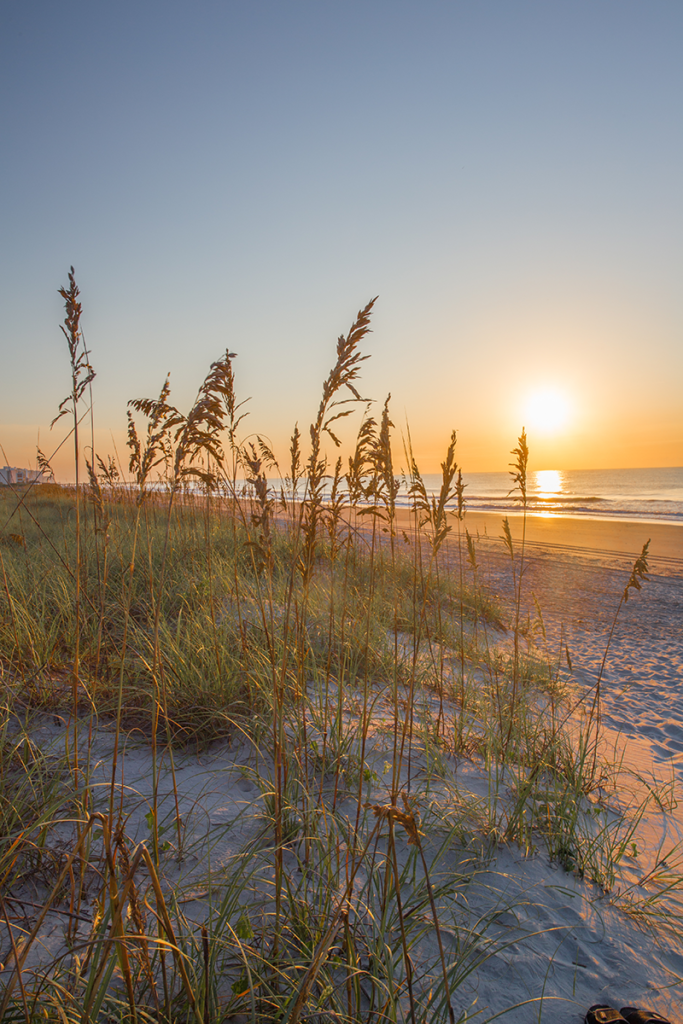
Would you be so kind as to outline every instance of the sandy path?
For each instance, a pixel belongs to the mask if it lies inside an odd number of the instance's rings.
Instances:
[[[683,569],[674,572],[674,566],[653,560],[655,570],[639,592],[631,591],[619,613],[603,675],[605,721],[628,734],[649,739],[656,761],[675,765],[683,780]],[[566,644],[578,677],[589,685],[597,678],[614,618],[632,565],[631,559],[599,551],[572,553],[534,545],[528,550],[523,585],[523,608],[535,618],[534,594],[542,611],[550,651],[557,652],[562,641]],[[483,577],[508,608],[512,603],[512,581],[509,558],[504,552],[502,543],[488,542],[479,545]]]

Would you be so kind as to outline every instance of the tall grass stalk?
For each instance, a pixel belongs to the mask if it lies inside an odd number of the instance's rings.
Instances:
[[[514,651],[513,655],[512,686],[509,708],[507,712],[509,720],[508,732],[505,741],[506,751],[510,742],[516,710],[520,678],[520,623],[526,535],[527,509],[527,472],[529,451],[524,427],[518,439],[518,446],[511,453],[516,457],[510,472],[522,506],[522,536],[519,554],[519,566],[515,572],[515,555],[508,520],[504,520],[504,538],[510,554],[515,592],[515,615],[513,633]]]
[[[641,553],[634,562],[629,577],[622,593],[612,621],[594,690],[594,695],[588,719],[587,742],[593,744],[593,776],[596,770],[601,719],[601,686],[609,652],[622,605],[628,601],[630,591],[641,591],[642,582],[647,580],[647,573],[649,572],[648,557],[650,538],[643,546]],[[593,722],[595,723],[595,738],[590,741],[590,733]]]
[[[78,299],[80,293],[75,281],[75,275],[73,265],[68,275],[69,283],[68,288],[61,287],[58,292],[64,300],[66,313],[64,321],[60,328],[67,342],[71,372],[71,392],[60,404],[57,416],[52,422],[52,426],[64,415],[70,414],[73,424],[76,530],[76,548],[73,572],[75,583],[74,605],[75,609],[75,623],[72,677],[73,730],[73,768],[76,787],[79,780],[78,723],[78,709],[80,678],[80,636],[82,555],[81,532],[80,463],[81,455],[79,433],[80,420],[79,405],[86,390],[92,382],[94,375],[83,340],[80,325],[82,306]]]

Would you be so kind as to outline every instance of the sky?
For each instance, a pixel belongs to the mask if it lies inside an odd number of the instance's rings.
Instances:
[[[250,399],[244,429],[267,437],[284,463],[294,422],[304,431],[315,417],[323,381],[334,361],[336,340],[370,298],[378,295],[359,391],[380,408],[389,392],[398,454],[408,426],[422,472],[437,471],[454,428],[464,471],[505,470],[522,427],[527,430],[534,469],[683,466],[683,61],[683,5],[677,0],[450,0],[210,0],[63,1],[3,0],[0,10],[0,261],[0,462],[34,465],[36,441],[49,456],[64,437],[64,423],[49,425],[71,385],[59,290],[73,264],[84,308],[82,323],[96,376],[93,386],[97,449],[124,457],[127,400],[156,395],[169,371],[174,404],[187,411],[212,361],[231,349],[239,398]],[[59,480],[74,478],[66,446],[53,459]],[[349,445],[358,427],[357,415],[343,429]]]

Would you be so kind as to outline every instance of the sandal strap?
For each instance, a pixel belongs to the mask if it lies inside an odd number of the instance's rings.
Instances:
[[[589,1008],[585,1018],[586,1024],[627,1024],[621,1013],[613,1007],[606,1004],[595,1004]]]
[[[655,1011],[633,1007],[622,1007],[621,1014],[628,1024],[671,1024],[667,1019]]]

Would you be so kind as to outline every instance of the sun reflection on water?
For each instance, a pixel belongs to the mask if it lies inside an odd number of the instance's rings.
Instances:
[[[539,509],[537,514],[546,517],[551,517],[556,514],[558,510],[553,499],[560,499],[565,493],[565,487],[564,474],[558,470],[535,471],[535,487],[534,496],[541,506],[545,505],[549,507]]]
[[[557,470],[544,470],[535,472],[536,482],[536,489],[540,497],[548,497],[561,495],[564,491],[564,477],[562,472]]]

